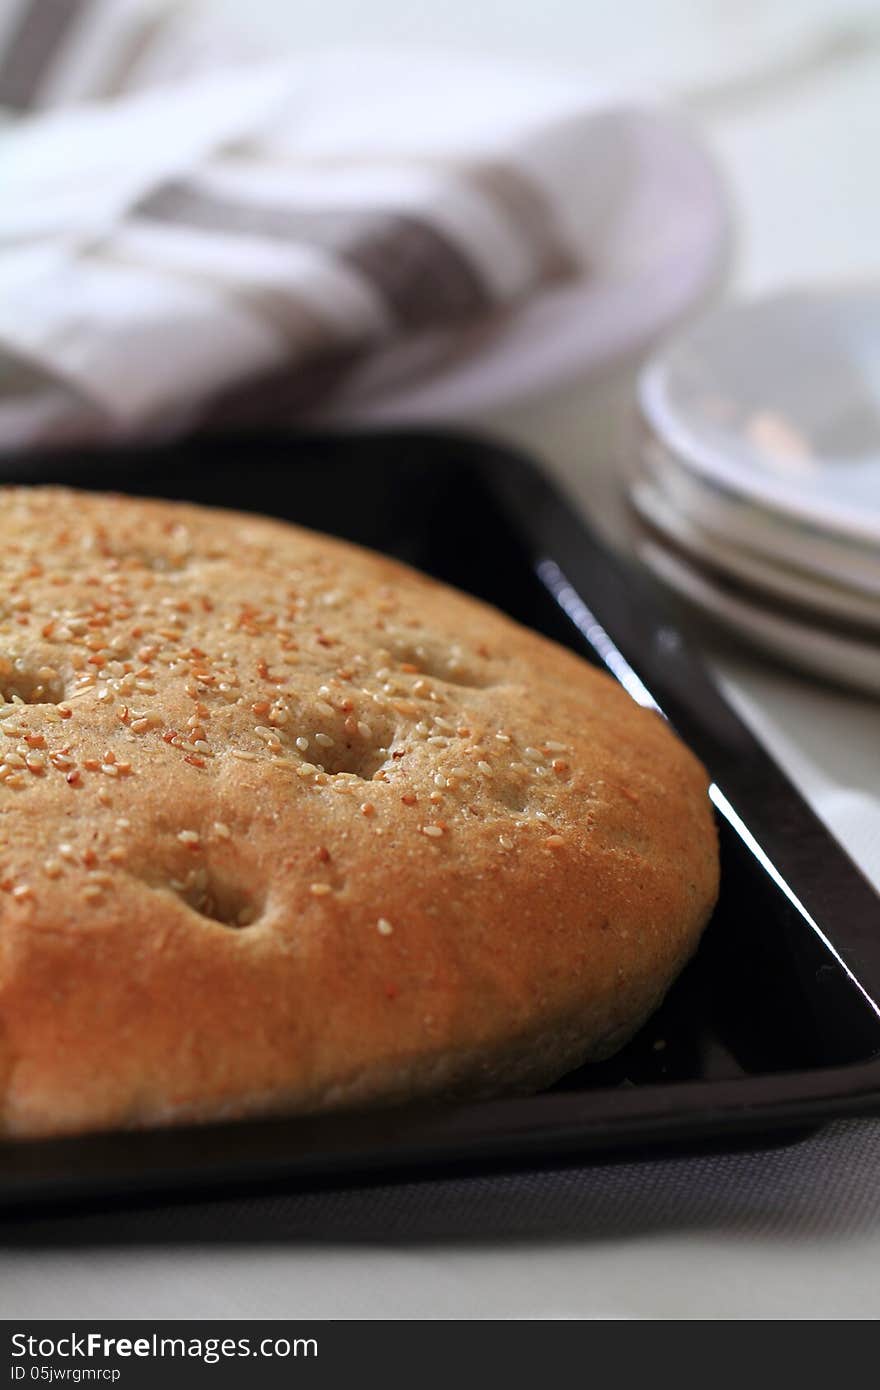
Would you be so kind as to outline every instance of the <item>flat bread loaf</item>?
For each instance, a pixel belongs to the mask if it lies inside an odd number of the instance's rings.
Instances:
[[[190,506],[46,488],[0,489],[0,1132],[31,1136],[404,1101],[424,1094],[482,1095],[542,1086],[579,1063],[611,1054],[642,1024],[693,951],[717,897],[717,847],[704,770],[661,720],[576,656],[479,603],[389,559],[278,521]]]

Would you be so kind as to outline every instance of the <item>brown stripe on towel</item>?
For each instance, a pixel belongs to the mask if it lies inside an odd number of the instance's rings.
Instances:
[[[295,291],[285,286],[249,285],[224,286],[223,294],[248,308],[264,322],[274,324],[286,341],[290,361],[294,370],[341,347],[348,348],[348,342],[340,344],[339,335],[325,318],[321,318]]]
[[[550,201],[539,187],[520,170],[500,161],[460,166],[460,172],[469,183],[501,209],[507,221],[515,227],[534,255],[540,281],[545,282],[583,275],[586,267],[578,262],[566,243]]]
[[[243,382],[226,390],[212,401],[202,419],[202,428],[211,431],[234,427],[260,429],[273,425],[299,423],[305,420],[339,387],[362,360],[362,354],[352,347],[329,352],[305,364],[285,364],[271,372]]]
[[[409,215],[388,215],[378,222],[351,248],[347,259],[378,287],[398,322],[407,329],[414,330],[445,321],[478,317],[494,307],[494,297],[478,270],[457,246],[434,226],[420,218]]]
[[[0,105],[19,110],[26,110],[34,106],[45,79],[75,27],[93,0],[29,0],[22,11],[11,39],[0,57]]]
[[[229,235],[244,235],[310,245],[337,257],[370,282],[396,320],[408,329],[480,315],[493,307],[493,298],[481,275],[464,253],[438,229],[419,217],[380,211],[291,209],[276,205],[247,203],[202,189],[184,181],[172,181],[153,191],[132,209],[134,217],[177,224]]]

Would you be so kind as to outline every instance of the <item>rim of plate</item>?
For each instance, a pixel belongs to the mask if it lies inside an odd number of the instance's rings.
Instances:
[[[682,552],[701,573],[718,571],[747,587],[757,600],[764,591],[770,599],[797,607],[807,621],[839,619],[852,628],[864,627],[880,635],[880,595],[873,597],[820,575],[798,570],[792,564],[778,565],[760,553],[746,550],[723,535],[703,527],[675,508],[654,481],[640,477],[630,485],[629,496],[641,526],[659,535],[673,550]]]
[[[672,355],[688,344],[692,332],[727,316],[747,313],[757,305],[803,297],[809,292],[790,292],[733,302],[698,320],[691,329],[686,329],[644,367],[637,383],[638,407],[645,423],[684,466],[759,504],[782,518],[795,518],[822,532],[857,538],[874,545],[880,544],[880,507],[873,513],[825,497],[818,499],[799,494],[789,483],[749,472],[702,440],[668,398],[667,375]],[[831,293],[851,292],[858,287],[851,284],[838,286]],[[877,292],[876,284],[864,287]]]
[[[655,578],[744,641],[767,652],[785,665],[817,674],[838,687],[863,694],[880,695],[880,650],[804,623],[799,623],[760,608],[741,598],[727,594],[690,565],[671,555],[662,544],[645,541],[636,546],[641,561]]]

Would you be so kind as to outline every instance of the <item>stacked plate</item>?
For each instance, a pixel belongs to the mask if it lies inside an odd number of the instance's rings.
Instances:
[[[725,308],[687,330],[647,366],[640,381],[639,473],[631,487],[631,499],[639,520],[639,552],[644,562],[667,585],[781,660],[860,690],[880,694],[880,286],[832,291],[793,293]]]

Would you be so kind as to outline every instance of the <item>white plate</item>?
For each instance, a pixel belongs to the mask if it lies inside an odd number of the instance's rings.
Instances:
[[[808,622],[811,615],[860,623],[880,631],[880,595],[875,599],[854,590],[773,562],[751,551],[738,548],[727,539],[703,530],[677,509],[657,486],[645,478],[632,484],[630,495],[636,511],[649,526],[697,561],[743,582],[753,590],[762,590],[782,601],[796,604],[803,608]]]
[[[880,546],[880,284],[830,290],[796,291],[722,308],[686,330],[644,370],[640,386],[641,408],[651,427],[673,453],[699,474],[768,508],[826,532]]]
[[[791,621],[765,608],[754,605],[739,596],[729,594],[662,546],[648,540],[638,544],[639,557],[652,573],[678,594],[692,602],[739,636],[772,654],[776,659],[822,677],[836,684],[876,695],[880,694],[880,646],[859,643],[808,625]]]
[[[709,533],[774,562],[787,564],[806,574],[818,575],[834,584],[850,586],[867,595],[880,596],[880,548],[872,542],[821,529],[815,523],[800,520],[769,509],[746,494],[734,492],[709,475],[695,471],[655,438],[645,437],[638,452],[643,467],[679,511]]]

